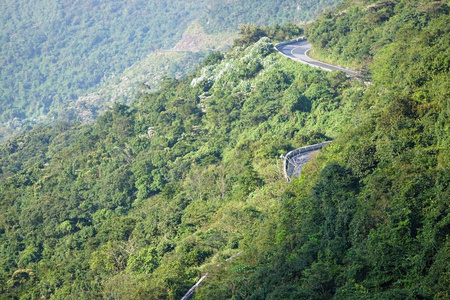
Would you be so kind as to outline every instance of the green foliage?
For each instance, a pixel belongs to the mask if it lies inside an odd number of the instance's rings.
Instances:
[[[252,44],[256,42],[263,37],[268,37],[274,40],[279,42],[288,40],[302,35],[303,31],[300,27],[292,23],[289,23],[283,26],[277,25],[270,27],[262,27],[252,24],[247,24],[240,27],[238,32],[239,36],[234,42],[234,46],[247,46]]]
[[[369,64],[373,81],[364,94],[355,87],[344,92],[345,100],[333,90],[345,88],[345,82],[330,74],[330,86],[325,86],[309,77],[307,87],[301,84],[287,96],[286,114],[292,112],[292,104],[303,95],[312,100],[312,113],[316,111],[334,113],[337,104],[347,103],[343,110],[351,107],[350,124],[313,164],[306,167],[301,176],[283,195],[283,211],[277,224],[280,228],[272,235],[268,229],[265,241],[260,234],[248,243],[248,252],[239,263],[257,266],[257,270],[238,273],[239,283],[231,270],[225,270],[199,291],[201,298],[219,291],[218,298],[278,299],[291,297],[313,299],[405,299],[426,298],[445,299],[449,294],[447,282],[449,263],[441,261],[448,251],[448,208],[448,188],[449,184],[448,143],[448,121],[442,122],[448,115],[449,70],[447,66],[449,10],[446,1],[347,1],[339,7],[339,11],[325,14],[308,28],[309,39],[316,45],[317,55],[350,64]],[[439,61],[438,68],[433,67],[435,59]],[[263,239],[266,246],[259,246]],[[341,121],[347,118],[343,112]]]
[[[239,1],[231,4],[220,1],[147,1],[139,0],[128,3],[117,1],[102,2],[91,0],[82,0],[75,5],[69,0],[45,0],[37,2],[26,0],[5,0],[2,6],[3,13],[0,17],[0,95],[0,138],[5,139],[34,125],[56,120],[92,122],[113,101],[131,100],[140,81],[149,81],[150,87],[155,87],[163,75],[180,77],[197,66],[203,54],[154,52],[170,49],[177,43],[189,26],[200,19],[203,27],[213,33],[235,32],[238,28],[237,24],[254,23],[267,25],[282,22],[307,20],[318,14],[323,7],[333,5],[337,0],[302,1],[302,10],[296,12],[297,1],[259,1],[257,9],[242,9],[249,5],[257,6],[250,1]],[[196,43],[199,37],[193,37]]]
[[[130,256],[127,262],[127,268],[135,272],[147,274],[153,273],[154,268],[155,270],[159,263],[158,260],[158,255],[155,248],[151,247],[153,248],[148,248],[140,250],[136,255]]]
[[[127,291],[136,298],[179,298],[198,277],[200,268],[214,261],[221,262],[247,243],[248,232],[254,232],[256,224],[264,225],[277,203],[263,209],[260,204],[278,194],[281,176],[276,157],[312,137],[324,140],[325,134],[316,134],[322,130],[330,135],[334,133],[320,122],[306,129],[299,121],[313,123],[317,117],[314,102],[326,96],[321,93],[313,97],[302,79],[315,80],[318,88],[340,95],[342,91],[334,90],[326,73],[293,63],[273,53],[273,43],[265,37],[244,49],[236,48],[225,54],[211,53],[199,71],[182,80],[164,79],[160,92],[140,94],[133,107],[116,104],[91,125],[61,125],[33,130],[12,140],[2,148],[1,203],[3,211],[0,233],[2,241],[1,276],[6,283],[19,268],[31,269],[34,275],[29,288],[3,289],[3,293],[20,295],[41,293],[46,297],[68,298],[83,295],[89,298],[97,298],[101,295],[122,295]],[[284,242],[287,232],[282,230],[276,234],[278,245]],[[290,99],[290,91],[297,91],[297,99]],[[330,115],[321,113],[323,123]],[[360,86],[356,81],[347,86]],[[267,183],[276,185],[266,190]]]
[[[396,16],[413,15],[416,9],[435,12],[415,30],[418,34],[387,42],[374,53],[372,69],[373,84],[366,85],[339,72],[327,73],[289,60],[272,51],[273,43],[266,35],[254,43],[246,42],[223,54],[213,53],[195,73],[181,79],[163,79],[161,90],[154,93],[140,93],[132,106],[114,105],[93,124],[63,124],[35,129],[10,141],[0,148],[0,292],[4,298],[86,298],[179,299],[206,271],[210,274],[194,297],[200,299],[417,299],[448,299],[450,178],[449,167],[449,77],[445,57],[448,14],[437,4],[432,7],[423,1],[417,8],[407,5],[395,7],[392,18],[404,19],[406,26],[410,19]],[[283,178],[279,156],[294,148],[330,139],[335,140],[305,166],[300,177],[287,184]],[[427,37],[428,47],[424,54],[418,54],[412,41],[425,44]],[[326,14],[317,23],[339,19],[341,14]],[[398,44],[404,47],[405,55],[389,55]],[[331,27],[329,37],[347,35]],[[370,5],[392,5],[383,1],[371,1]],[[250,36],[265,29],[250,27]],[[348,1],[345,6],[350,13],[354,8]],[[379,27],[387,24],[380,16]],[[367,18],[362,12],[353,18]]]
[[[298,23],[312,20],[320,13],[340,2],[335,0],[323,0],[311,1],[305,0],[295,1],[291,0],[277,1],[259,1],[257,2],[249,0],[230,1],[226,2],[219,0],[213,0],[208,2],[208,13],[203,16],[200,21],[209,32],[217,32],[227,28],[234,30],[238,28],[241,24],[247,24],[278,26],[277,24]]]
[[[14,122],[15,118],[22,119],[27,118],[32,122],[51,111],[60,111],[65,102],[74,100],[85,92],[90,91],[103,80],[115,73],[119,73],[150,52],[175,42],[189,23],[200,15],[200,7],[188,7],[155,1],[139,1],[125,5],[115,2],[101,3],[94,1],[83,1],[74,6],[71,1],[42,1],[38,3],[27,1],[8,1],[3,5],[4,13],[1,19],[1,44],[6,46],[1,48],[2,58],[1,77],[2,92],[0,105],[3,109],[0,122]],[[178,14],[184,14],[186,18],[179,18]]]
[[[325,13],[319,20],[308,27],[307,34],[309,41],[315,45],[314,54],[323,59],[353,66],[359,66],[364,71],[375,55],[380,57],[380,51],[389,51],[389,56],[397,56],[395,64],[382,64],[388,69],[397,70],[402,60],[409,60],[404,51],[408,48],[416,52],[414,60],[415,72],[408,72],[406,76],[420,76],[419,68],[426,64],[431,68],[434,64],[424,57],[432,48],[440,53],[436,55],[430,54],[430,58],[440,60],[445,54],[434,45],[438,45],[437,39],[443,39],[448,40],[445,33],[448,29],[447,25],[437,25],[445,20],[450,10],[447,1],[429,1],[425,0],[403,1],[365,1],[353,2],[355,1],[345,1],[337,6],[336,11]],[[445,68],[446,63],[442,61],[437,64]],[[424,40],[420,41],[420,35],[424,35]],[[427,42],[434,40],[432,46]],[[432,36],[434,31],[440,34]],[[383,74],[387,74],[388,70],[384,70]]]

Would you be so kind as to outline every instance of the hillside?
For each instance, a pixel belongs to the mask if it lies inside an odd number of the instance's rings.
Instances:
[[[124,4],[120,1],[99,2],[90,0],[78,1],[75,6],[73,1],[57,0],[33,1],[23,0],[17,1],[7,0],[2,3],[2,17],[0,22],[2,67],[1,72],[2,84],[1,106],[4,112],[0,121],[5,122],[13,118],[40,117],[51,109],[68,100],[74,100],[84,91],[88,91],[98,84],[108,75],[116,74],[153,50],[169,46],[181,37],[181,34],[190,22],[199,16],[200,8],[187,1],[168,2],[150,1],[135,1]]]
[[[59,114],[72,102],[84,96],[98,92],[99,87],[108,85],[112,78],[120,78],[127,68],[137,65],[153,51],[171,49],[182,37],[183,32],[196,20],[209,19],[201,25],[216,35],[237,31],[237,24],[232,23],[212,22],[224,14],[221,8],[222,2],[196,1],[122,1],[118,0],[105,2],[90,0],[81,0],[76,2],[64,0],[6,0],[1,3],[0,25],[0,137],[7,137],[31,125],[66,118],[67,114]],[[270,13],[267,3],[274,3],[278,6],[291,7],[295,0],[273,1],[262,1],[258,12],[239,11],[239,19],[246,22],[257,22],[261,24],[293,21],[294,18]],[[321,1],[316,0],[311,7],[296,11],[295,20],[306,20],[320,10]],[[231,12],[238,9],[241,0],[230,6]],[[106,106],[107,98],[102,98],[101,106]],[[338,0],[330,0],[323,4],[333,4]],[[174,67],[183,67],[175,60]],[[207,2],[210,10],[205,10]],[[98,111],[102,107],[95,107]]]
[[[369,35],[372,30],[397,33],[373,51],[358,61],[368,62],[373,84],[366,84],[339,72],[327,72],[294,62],[274,52],[273,43],[280,36],[287,38],[296,29],[291,26],[266,28],[245,26],[229,52],[211,52],[194,73],[179,79],[165,78],[157,92],[139,94],[130,106],[116,104],[92,124],[57,124],[36,128],[11,140],[0,148],[0,298],[27,299],[179,299],[205,272],[209,273],[194,299],[445,299],[450,296],[450,227],[449,82],[448,43],[449,5],[445,2],[423,0],[395,1],[391,17],[382,22],[368,22],[362,8],[383,6],[387,1],[348,1],[335,12],[323,15],[306,29],[317,49],[316,29],[344,18]],[[298,147],[332,139],[333,143],[322,150],[302,171],[301,177],[288,184],[283,178],[280,155]],[[336,51],[333,40],[357,35],[357,30],[341,31],[338,26],[329,26],[329,46],[318,49],[331,59]],[[404,16],[421,16],[422,23]]]
[[[54,119],[73,120],[77,120],[83,123],[88,122],[93,122],[98,116],[105,112],[108,107],[112,107],[116,103],[121,103],[128,104],[132,102],[136,93],[144,92],[148,93],[159,89],[159,83],[166,77],[179,79],[196,70],[199,66],[202,59],[212,50],[219,51],[223,51],[230,47],[236,34],[227,32],[223,33],[210,34],[206,34],[203,27],[195,20],[188,27],[178,42],[171,50],[159,51],[154,51],[127,69],[119,76],[110,78],[100,85],[97,91],[82,96],[56,111],[48,115]]]
[[[179,298],[196,278],[202,265],[232,254],[245,244],[249,230],[275,212],[280,207],[264,204],[287,188],[275,158],[296,146],[337,136],[349,115],[346,109],[356,99],[354,95],[345,95],[346,89],[361,94],[364,88],[361,83],[348,81],[343,74],[328,74],[293,63],[275,53],[269,39],[263,38],[257,43],[234,48],[223,57],[218,53],[211,54],[197,72],[181,80],[167,80],[160,91],[152,94],[142,94],[132,108],[117,105],[91,125],[68,126],[63,124],[50,128],[40,128],[11,141],[2,149],[1,174],[1,261],[2,293],[24,297],[41,294],[45,297],[65,298],[69,297],[96,298],[109,294],[128,295],[132,292],[134,298]]]
[[[126,70],[119,76],[110,78],[101,85],[97,91],[81,96],[77,99],[69,103],[57,111],[50,113],[50,117],[56,119],[60,118],[64,120],[76,120],[83,123],[95,121],[98,116],[102,114],[116,103],[123,103],[128,104],[134,100],[136,93],[147,93],[159,89],[159,84],[165,77],[174,78],[181,78],[194,71],[200,64],[201,59],[206,55],[206,52],[168,51],[155,51]]]
[[[237,28],[241,25],[245,24],[268,25],[273,26],[277,24],[294,23],[303,23],[315,19],[318,14],[334,6],[343,1],[329,0],[292,0],[270,1],[234,0],[210,0],[205,3],[206,7],[206,14],[201,17],[200,21],[208,33],[221,32],[225,28]]]
[[[212,272],[194,299],[228,299],[232,297],[238,299],[448,299],[450,295],[450,239],[450,134],[450,81],[449,64],[450,22],[448,1],[417,1],[345,1],[334,11],[324,14],[307,28],[307,36],[315,46],[315,55],[323,59],[349,66],[366,66],[373,81],[349,108],[350,120],[337,137],[302,174],[300,178],[267,205],[280,205],[275,214],[249,231],[244,245],[240,245],[241,255],[231,263],[215,267],[212,263],[207,270]]]

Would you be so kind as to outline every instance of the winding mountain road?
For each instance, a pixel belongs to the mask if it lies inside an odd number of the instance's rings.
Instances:
[[[283,55],[292,59],[308,65],[330,71],[336,70],[345,72],[350,77],[354,77],[359,76],[357,72],[345,69],[340,67],[327,64],[313,59],[308,56],[307,53],[311,48],[311,46],[304,37],[294,40],[280,43],[275,45],[275,49]],[[311,160],[318,151],[331,142],[331,141],[325,142],[308,146],[299,148],[289,152],[283,158],[283,168],[285,179],[289,182],[292,177],[299,177],[302,168],[307,162]],[[205,275],[201,277],[195,285],[191,287],[181,300],[188,300],[194,295],[195,291],[208,276],[208,272]],[[239,252],[225,260],[228,261],[241,254],[241,252]]]
[[[303,37],[300,38],[280,43],[275,45],[275,49],[281,54],[295,61],[328,71],[341,71],[346,73],[348,77],[359,77],[359,73],[355,71],[350,70],[337,66],[318,61],[308,56],[308,53],[311,49],[311,44]],[[323,147],[330,143],[331,141],[295,149],[284,156],[283,167],[284,174],[287,181],[290,181],[292,177],[299,177],[302,168],[307,162],[311,160],[316,153]]]
[[[309,52],[311,48],[311,44],[304,38],[301,38],[281,43],[275,45],[275,49],[283,55],[296,61],[315,67],[320,68],[327,71],[342,71],[346,73],[350,77],[356,77],[359,75],[357,72],[340,67],[328,64],[315,60],[308,56],[308,52]]]

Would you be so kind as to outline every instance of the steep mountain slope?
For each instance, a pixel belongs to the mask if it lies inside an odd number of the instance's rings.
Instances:
[[[213,19],[219,16],[208,16],[209,13],[223,13],[220,8],[221,2],[198,1],[185,0],[181,1],[145,1],[141,0],[131,1],[118,0],[103,2],[88,0],[71,1],[63,0],[4,0],[0,5],[0,121],[1,125],[0,135],[5,136],[19,130],[27,124],[41,123],[46,115],[51,111],[53,119],[70,102],[97,90],[100,84],[112,76],[119,76],[127,68],[143,59],[154,50],[171,49],[181,37],[186,28],[195,20],[202,18]],[[244,11],[239,13],[246,22],[257,22],[262,23],[288,21],[293,19],[281,18],[260,7],[257,11]],[[204,27],[215,32],[235,32],[238,24],[203,22]],[[296,18],[303,19],[311,17],[311,11],[305,10],[296,11]],[[274,4],[290,7],[295,0],[284,1],[278,0]],[[275,1],[260,1],[262,8]],[[231,7],[231,11],[238,10],[240,0]],[[213,11],[205,11],[206,2]],[[261,21],[256,16],[264,16]],[[332,4],[338,0],[326,2]]]
[[[326,14],[308,29],[313,41],[315,28],[326,21],[332,24],[345,16],[367,34],[380,27],[397,34],[368,56],[373,83],[368,85],[337,72],[330,73],[299,64],[274,53],[272,39],[292,31],[291,27],[267,29],[250,26],[244,28],[232,49],[225,53],[212,52],[195,73],[179,80],[165,79],[159,92],[139,95],[132,107],[117,104],[93,124],[41,127],[12,140],[0,148],[0,294],[5,298],[94,299],[98,298],[179,299],[206,271],[210,274],[195,295],[196,299],[443,299],[449,298],[450,242],[450,163],[448,130],[450,126],[448,33],[450,21],[448,2],[422,0],[394,2],[394,13],[387,22],[368,23],[365,13],[353,14],[355,8],[386,4],[382,1],[346,1],[338,13]],[[283,180],[280,156],[293,148],[330,139],[335,140],[305,166],[299,179],[289,184]],[[327,54],[334,51],[331,40],[357,35],[357,31],[341,31],[330,25]],[[422,16],[423,23],[403,16]],[[225,259],[237,253],[242,253],[231,261]]]
[[[64,120],[78,120],[82,122],[92,122],[109,107],[112,107],[114,103],[118,102],[128,104],[134,100],[134,97],[137,92],[143,92],[148,93],[157,90],[161,81],[166,77],[179,79],[196,70],[199,66],[201,61],[207,54],[210,50],[223,51],[230,47],[236,34],[227,32],[223,33],[210,34],[206,34],[202,26],[197,21],[193,21],[188,27],[181,38],[171,50],[157,51],[151,53],[129,68],[126,69],[120,76],[116,76],[105,81],[97,91],[80,97],[59,110],[49,114],[56,119],[61,118]]]
[[[175,42],[190,22],[199,16],[200,7],[188,1],[134,1],[130,2],[116,1],[103,2],[84,0],[75,2],[62,0],[30,1],[25,0],[15,1],[7,0],[2,2],[1,37],[1,54],[3,58],[1,71],[2,85],[1,106],[8,114],[2,114],[2,123],[15,117],[23,118],[27,116],[38,117],[65,100],[74,99],[83,91],[88,90],[99,83],[107,75],[119,72],[152,50],[168,46]]]
[[[101,85],[97,91],[82,96],[57,111],[50,113],[50,117],[54,116],[54,119],[62,118],[64,120],[76,120],[84,123],[93,121],[115,103],[122,103],[127,104],[134,100],[136,93],[142,92],[147,93],[157,90],[161,81],[166,77],[178,79],[196,70],[200,64],[200,60],[207,54],[203,52],[198,53],[177,51],[155,51],[126,70],[119,76],[114,77],[107,80]]]
[[[50,128],[40,128],[11,141],[2,148],[1,163],[0,280],[3,294],[14,297],[77,298],[123,297],[149,299],[180,298],[200,273],[203,265],[221,261],[245,246],[252,231],[277,215],[280,208],[277,198],[287,186],[283,179],[279,155],[301,144],[320,141],[336,136],[350,119],[349,110],[365,87],[361,83],[348,80],[343,74],[329,74],[293,63],[274,52],[273,45],[266,37],[256,43],[234,48],[223,57],[220,53],[212,53],[198,72],[182,80],[166,80],[161,91],[153,94],[143,94],[132,108],[117,105],[91,125],[68,126],[63,124]]]
[[[243,254],[231,264],[221,266],[209,279],[197,293],[196,299],[227,299],[232,297],[256,299],[446,299],[450,297],[449,279],[450,261],[450,148],[450,104],[449,5],[447,1],[409,1],[346,1],[335,11],[324,15],[307,28],[308,38],[315,44],[316,54],[334,61],[359,65],[368,64],[373,83],[352,109],[351,125],[337,137],[331,146],[322,151],[320,158],[279,198],[282,203],[278,220],[249,237]]]

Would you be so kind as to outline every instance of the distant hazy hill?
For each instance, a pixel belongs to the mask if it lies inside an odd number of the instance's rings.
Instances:
[[[120,76],[116,76],[108,79],[95,91],[82,96],[63,107],[60,110],[51,112],[52,118],[57,116],[66,120],[76,119],[82,122],[89,122],[94,120],[107,108],[112,106],[115,102],[130,103],[135,97],[136,92],[152,92],[159,88],[159,82],[166,77],[178,79],[195,70],[199,65],[201,60],[209,50],[222,50],[232,44],[233,40],[236,35],[233,33],[224,33],[206,34],[203,27],[195,20],[188,27],[181,38],[171,50],[158,51],[152,52],[124,71]]]
[[[81,96],[97,91],[99,84],[112,75],[119,76],[127,68],[145,58],[149,53],[159,49],[170,49],[177,43],[190,23],[198,19],[208,32],[235,31],[239,23],[253,23],[264,24],[268,23],[307,20],[317,11],[318,7],[335,3],[338,0],[314,1],[310,6],[298,5],[299,1],[258,1],[258,5],[250,5],[252,1],[173,1],[140,0],[132,1],[106,1],[84,0],[77,1],[59,0],[4,0],[0,5],[0,120],[1,126],[0,137],[20,129],[25,124],[40,122],[50,112],[56,113],[66,106],[66,103],[77,99]]]
[[[0,102],[1,108],[0,121],[4,122],[27,118],[37,119],[65,102],[76,99],[87,91],[92,90],[105,78],[113,74],[119,74],[126,68],[156,49],[169,47],[178,40],[189,23],[200,15],[200,7],[190,1],[142,1],[103,1],[83,0],[79,1],[55,0],[30,1],[26,0],[6,0],[1,3],[0,30],[0,83],[1,89]]]
[[[242,24],[252,23],[260,25],[272,25],[289,22],[300,22],[309,21],[315,18],[319,13],[332,6],[342,1],[340,0],[281,0],[271,1],[265,0],[261,1],[247,0],[213,0],[207,1],[206,12],[201,18],[202,24],[204,24],[209,32],[221,31],[225,28],[236,28]]]

